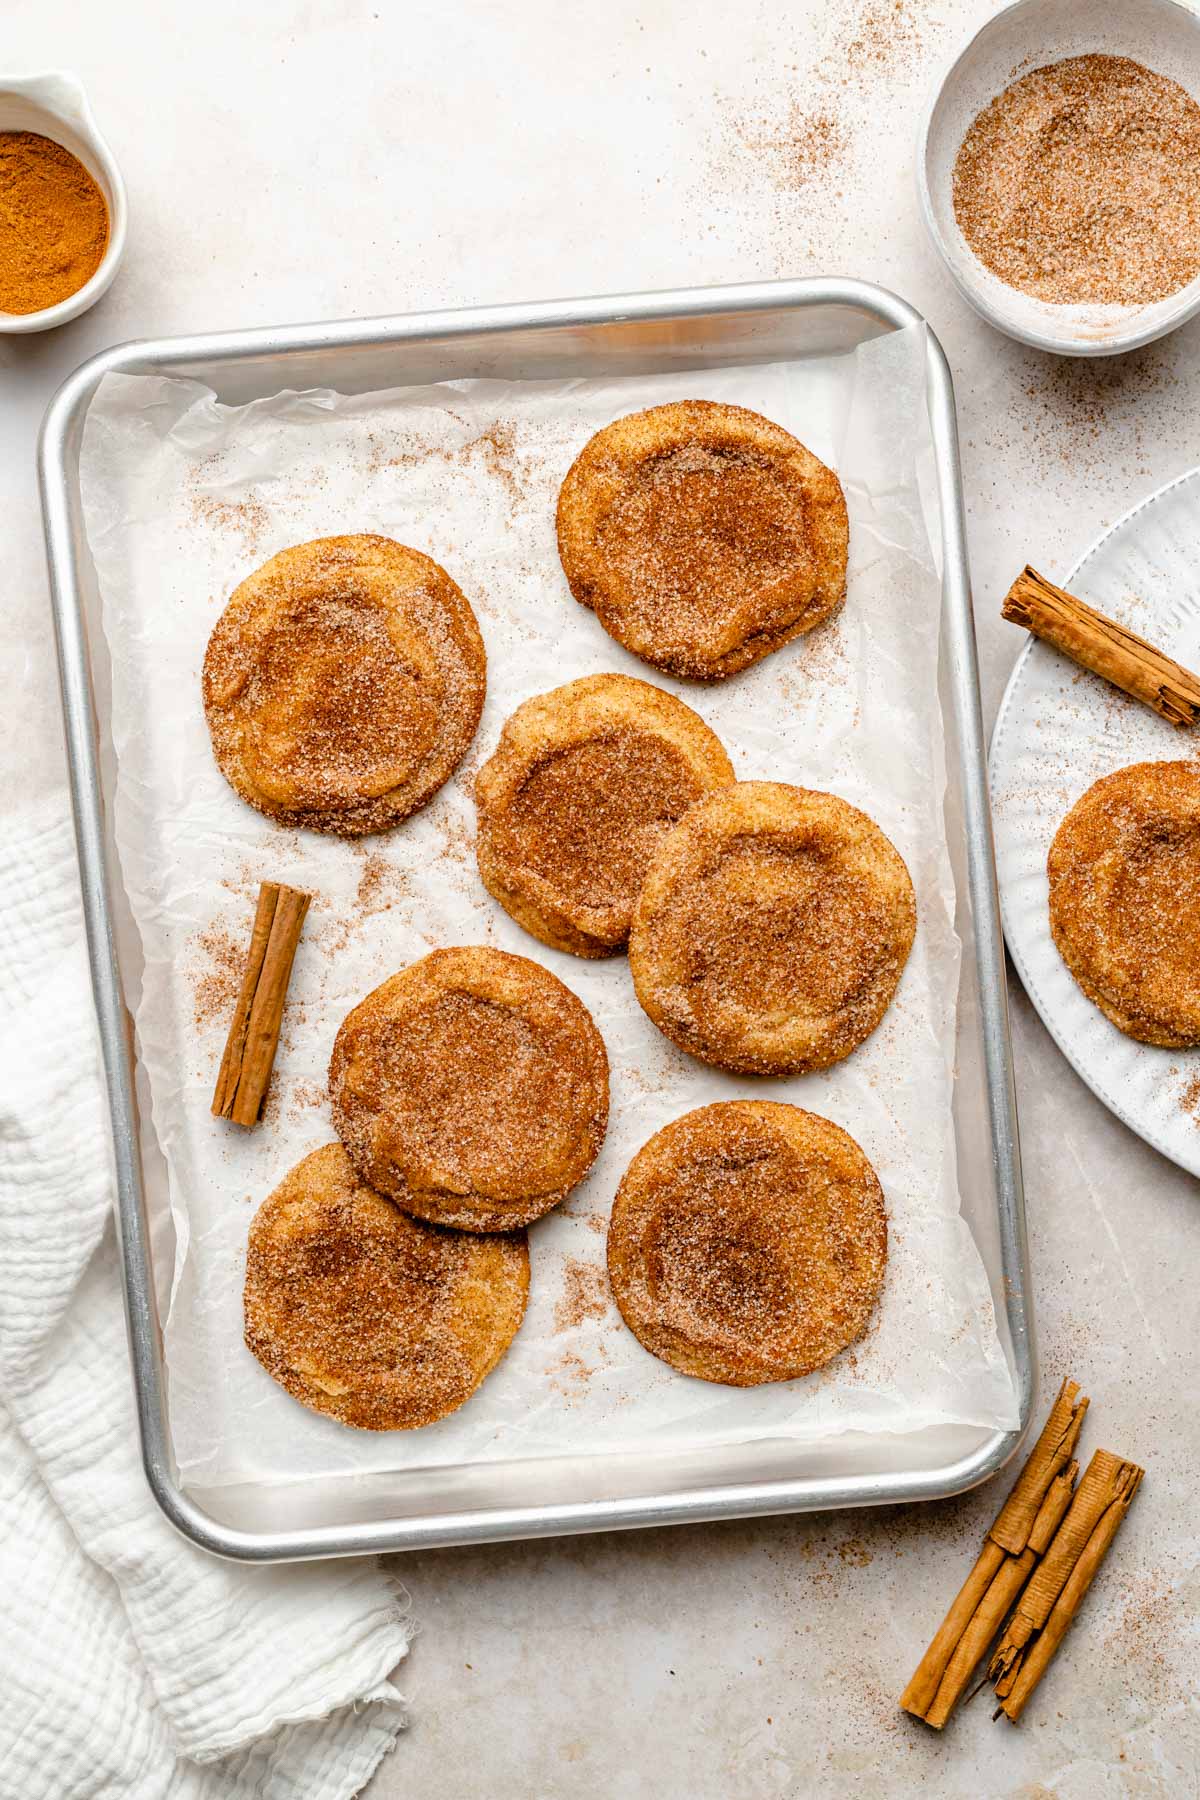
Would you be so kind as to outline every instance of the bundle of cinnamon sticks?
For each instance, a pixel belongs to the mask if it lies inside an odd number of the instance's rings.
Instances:
[[[1015,1724],[1050,1663],[1121,1524],[1143,1477],[1143,1469],[1103,1449],[1095,1452],[1079,1485],[1075,1452],[1089,1402],[1074,1381],[1064,1381],[1037,1443],[985,1540],[984,1548],[900,1699],[903,1709],[941,1730],[989,1649],[985,1680],[992,1682],[1001,1711]]]

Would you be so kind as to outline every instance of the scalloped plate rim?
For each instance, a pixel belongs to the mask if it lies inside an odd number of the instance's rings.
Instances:
[[[1191,1158],[1169,1142],[1155,1125],[1119,1102],[1072,1041],[1071,1034],[1060,1027],[1028,966],[1012,921],[1010,895],[997,857],[997,869],[1004,939],[1022,986],[1049,1035],[1077,1075],[1110,1112],[1152,1148],[1190,1175],[1200,1178],[1200,1131],[1195,1152]],[[1067,572],[1062,585],[1071,590],[1088,565],[1114,537],[1125,532],[1136,519],[1177,490],[1200,482],[1200,464],[1167,480],[1120,515],[1093,540]],[[997,784],[995,770],[1000,740],[1015,708],[1029,661],[1037,653],[1051,658],[1054,654],[1029,633],[1007,680],[990,736],[988,760],[989,786],[994,799]],[[1102,1019],[1103,1015],[1089,1002],[1085,1002]]]

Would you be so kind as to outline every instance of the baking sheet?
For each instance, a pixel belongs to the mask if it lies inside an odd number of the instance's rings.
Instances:
[[[107,376],[88,414],[80,477],[111,662],[117,848],[146,963],[133,1006],[156,1132],[167,1162],[177,1249],[165,1337],[173,1441],[183,1481],[210,1484],[666,1444],[917,1428],[945,1421],[1011,1429],[1018,1415],[979,1254],[958,1212],[950,1107],[958,949],[941,819],[942,741],[936,690],[939,590],[920,502],[918,472],[927,451],[924,330],[877,338],[846,357],[748,368],[556,383],[464,382],[350,398],[315,392],[224,408],[199,384],[156,377]],[[536,945],[486,896],[474,872],[469,776],[494,746],[502,720],[528,695],[582,674],[617,668],[647,676],[568,595],[555,554],[552,508],[562,474],[591,431],[634,407],[695,395],[750,405],[785,424],[841,472],[851,511],[850,600],[841,618],[718,689],[697,689],[651,675],[692,702],[724,738],[739,774],[825,786],[872,813],[906,856],[918,892],[919,934],[896,1001],[878,1033],[843,1066],[795,1081],[750,1082],[704,1068],[670,1046],[639,1012],[622,959],[589,964]],[[387,975],[439,943],[493,942],[547,964],[590,1006],[610,1050],[613,1103],[608,1140],[587,1182],[531,1233],[534,1284],[524,1327],[499,1369],[460,1413],[416,1434],[354,1434],[292,1403],[241,1346],[240,1294],[246,1231],[254,1206],[306,1151],[331,1138],[323,1078],[334,1033],[347,1008]],[[478,612],[489,655],[489,699],[465,767],[426,811],[390,835],[353,845],[274,827],[237,801],[214,767],[198,697],[206,637],[234,584],[275,550],[313,535],[376,529],[430,552],[454,574]],[[735,1393],[684,1378],[641,1351],[608,1300],[603,1271],[605,1221],[616,1183],[636,1148],[667,1120],[710,1099],[765,1092],[825,1112],[854,1133],[878,1169],[890,1207],[890,1272],[876,1323],[862,1344],[807,1381]],[[258,881],[265,875],[317,889],[295,971],[268,1119],[251,1135],[212,1119],[207,1110]]]
[[[1082,992],[1059,955],[1050,931],[1046,858],[1054,835],[1066,812],[1097,779],[1132,763],[1196,756],[1195,734],[1177,728],[1043,644],[1032,641],[1013,672],[994,730],[991,757],[996,852],[1006,938],[1025,989],[1064,1053],[1102,1101],[1143,1138],[1192,1174],[1200,1177],[1200,1050],[1168,1049],[1136,1042],[1120,1031]],[[1193,669],[1200,667],[1200,606],[1195,549],[1200,523],[1200,471],[1193,471],[1144,501],[1102,536],[1065,579],[1069,589]]]

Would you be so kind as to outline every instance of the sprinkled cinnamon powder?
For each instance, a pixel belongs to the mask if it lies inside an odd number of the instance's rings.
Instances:
[[[193,1010],[196,1029],[202,1031],[216,1024],[226,1025],[238,995],[245,967],[245,945],[239,943],[228,930],[214,927],[198,934],[195,942],[205,961],[193,979]]]
[[[546,1371],[553,1391],[566,1398],[569,1405],[574,1403],[574,1399],[580,1396],[580,1390],[586,1389],[598,1368],[587,1363],[575,1352],[567,1350],[555,1361],[548,1366]]]
[[[806,188],[824,180],[842,164],[850,146],[850,136],[846,124],[832,104],[822,103],[812,106],[793,99],[782,124],[765,125],[741,122],[737,127],[739,137],[748,150],[761,153],[778,186],[795,190]]]
[[[785,86],[780,96],[755,109],[725,119],[705,194],[710,206],[713,186],[733,175],[737,206],[744,207],[746,154],[783,195],[773,220],[790,272],[794,272],[797,232],[815,232],[807,252],[816,262],[827,262],[830,244],[845,228],[844,186],[858,150],[876,143],[879,90],[924,75],[930,20],[916,0],[842,0],[830,9],[821,53],[812,64],[782,70]],[[802,208],[790,204],[792,196],[803,196]]]
[[[891,70],[898,62],[912,62],[922,47],[922,23],[909,0],[868,0],[856,15],[851,12],[836,50],[850,75]]]
[[[1182,1110],[1191,1116],[1195,1123],[1200,1127],[1200,1074],[1192,1076],[1184,1085],[1179,1095],[1179,1102]]]
[[[555,1332],[578,1328],[588,1319],[603,1317],[607,1310],[607,1281],[602,1267],[569,1257],[564,1259],[563,1272],[564,1283],[563,1292],[556,1306],[554,1320]]]
[[[515,423],[499,420],[462,445],[446,446],[428,443],[414,435],[409,449],[407,439],[402,439],[399,448],[394,441],[390,446],[377,445],[373,453],[371,467],[424,467],[436,459],[449,467],[468,468],[476,463],[501,484],[511,505],[515,507],[524,502],[525,496],[521,455],[518,447]],[[389,446],[393,454],[385,454]]]
[[[1200,108],[1180,85],[1123,56],[1085,55],[1036,69],[1010,85],[979,114],[961,144],[953,174],[953,203],[957,221],[973,251],[1002,281],[1028,295],[1056,304],[1148,304],[1172,294],[1200,273],[1200,188],[1194,173],[1200,158]]]
[[[221,533],[238,533],[248,553],[257,549],[270,524],[270,517],[265,506],[255,498],[238,501],[221,500],[199,491],[192,496],[191,508],[194,519]]]
[[[320,1108],[326,1104],[327,1093],[324,1087],[315,1082],[297,1078],[290,1085],[287,1095],[287,1110],[289,1119],[293,1124],[303,1122],[307,1113]]]

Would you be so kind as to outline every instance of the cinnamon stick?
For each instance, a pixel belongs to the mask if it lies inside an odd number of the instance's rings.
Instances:
[[[1026,1546],[1051,1483],[1073,1459],[1089,1403],[1088,1396],[1081,1396],[1077,1382],[1065,1378],[1034,1449],[988,1535],[1011,1553],[1019,1554]]]
[[[988,1534],[980,1555],[900,1698],[901,1708],[928,1722],[955,1653],[971,1631],[950,1686],[956,1682],[974,1641],[979,1644],[949,1706],[954,1705],[1007,1609],[1008,1601],[984,1637],[971,1623],[982,1608],[987,1608],[991,1589],[1010,1559],[1019,1559],[1030,1543],[1053,1485],[1071,1468],[1064,1496],[1061,1485],[1055,1492],[1066,1506],[1074,1479],[1073,1456],[1088,1403],[1075,1382],[1065,1379],[1030,1456]],[[1033,1545],[1039,1554],[1044,1544]]]
[[[1175,725],[1194,725],[1200,717],[1200,678],[1142,638],[1027,567],[1012,585],[1002,605],[1002,617],[1026,628],[1083,667],[1103,677]]]
[[[1031,1637],[1046,1624],[1054,1606],[1096,1525],[1125,1485],[1132,1465],[1106,1450],[1095,1451],[1067,1513],[1037,1571],[1022,1594],[989,1665],[989,1674],[1002,1698],[1011,1691]]]
[[[218,1076],[211,1109],[213,1114],[252,1128],[260,1118],[274,1062],[287,989],[310,895],[280,883],[261,883],[245,969]]]
[[[1041,1631],[1028,1650],[1015,1680],[1001,1699],[1000,1710],[1015,1724],[1045,1672],[1092,1582],[1141,1483],[1144,1471],[1133,1463],[1123,1463],[1112,1499],[1091,1531]]]
[[[1051,1539],[1070,1504],[1078,1465],[1073,1460],[1051,1483],[1029,1533],[1028,1546],[1017,1556],[1006,1555],[952,1654],[933,1701],[924,1716],[929,1726],[941,1730],[968,1684],[976,1668]]]
[[[940,1690],[941,1684],[953,1655],[985,1597],[994,1579],[1007,1559],[1004,1549],[988,1537],[974,1566],[952,1604],[901,1697],[899,1706],[912,1715],[926,1720]]]
[[[1002,1623],[1037,1561],[1036,1554],[1029,1548],[1017,1557],[1005,1556],[998,1571],[953,1653],[932,1704],[924,1716],[925,1722],[935,1729],[942,1729],[966,1687],[977,1665]]]

